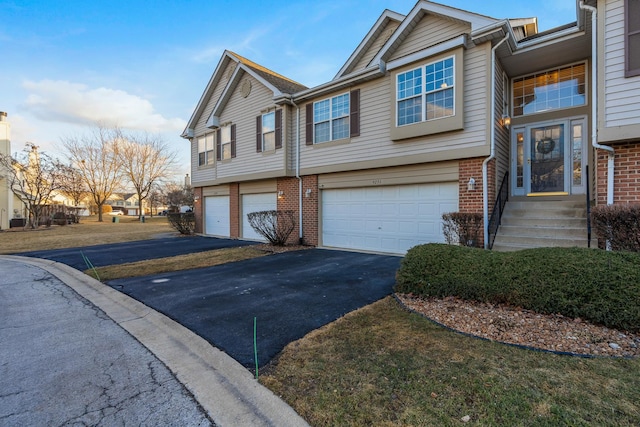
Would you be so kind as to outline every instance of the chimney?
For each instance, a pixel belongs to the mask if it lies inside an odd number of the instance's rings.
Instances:
[[[185,182],[184,183],[185,187],[187,187],[191,186],[191,181],[189,175],[190,174],[186,174],[185,178]]]
[[[7,113],[2,111],[0,111],[0,122],[3,121],[7,121]]]

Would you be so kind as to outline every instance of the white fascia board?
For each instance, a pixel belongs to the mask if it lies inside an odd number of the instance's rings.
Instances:
[[[417,61],[425,59],[461,46],[466,46],[466,35],[462,35],[455,38],[406,56],[389,62],[385,68],[389,71],[399,68]]]
[[[400,22],[402,22],[405,17],[404,15],[388,10],[384,11],[358,46],[335,76],[334,79],[340,78],[353,63],[359,59],[363,52],[369,45],[377,31],[387,20],[394,20]]]
[[[237,61],[237,60],[230,55],[228,51],[225,51],[218,63],[215,70],[212,75],[188,122],[181,136],[183,138],[192,138],[195,126],[195,122],[204,109],[204,107],[215,86],[221,78],[221,72],[227,59]]]
[[[385,69],[383,63],[378,65],[374,65],[362,70],[360,70],[340,78],[303,91],[299,92],[294,95],[294,102],[298,103],[324,94],[339,90],[357,83],[361,81],[365,81],[384,75]]]
[[[570,38],[583,35],[585,30],[581,30],[577,25],[561,31],[527,41],[517,43],[517,51],[523,52],[532,49],[536,49],[562,41],[562,39]]]

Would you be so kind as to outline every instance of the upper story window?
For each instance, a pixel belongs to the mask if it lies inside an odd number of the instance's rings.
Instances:
[[[313,104],[314,143],[319,143],[347,138],[350,136],[350,121],[349,117],[350,113],[350,103],[349,94],[347,93],[317,102]]]
[[[640,76],[640,0],[625,0],[625,76],[627,77]]]
[[[586,64],[581,63],[519,78],[513,80],[512,86],[513,94],[513,117],[559,109],[586,105]]]
[[[198,150],[198,166],[213,165],[215,160],[214,155],[214,133],[210,133],[197,138]]]
[[[275,111],[262,115],[262,123],[261,130],[262,136],[262,151],[271,151],[275,150]]]
[[[231,140],[232,142],[231,133],[231,126],[228,125],[221,127],[221,160],[226,160],[232,158],[231,147]]]
[[[451,56],[412,70],[398,74],[396,78],[397,126],[401,126],[455,115],[455,58]]]

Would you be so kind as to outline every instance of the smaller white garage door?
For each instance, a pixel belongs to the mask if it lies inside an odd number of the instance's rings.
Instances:
[[[205,210],[204,214],[205,220],[205,227],[204,234],[225,237],[230,237],[230,219],[229,196],[208,196],[204,198],[205,202]]]
[[[263,193],[259,194],[246,194],[242,195],[242,236],[244,239],[265,241],[264,237],[256,233],[249,223],[247,215],[249,213],[260,211],[273,210],[277,210],[277,197],[276,193]]]
[[[323,246],[394,253],[404,253],[413,246],[424,243],[437,242],[445,242],[442,230],[442,213],[458,211],[458,182],[442,183],[322,190],[322,242]]]

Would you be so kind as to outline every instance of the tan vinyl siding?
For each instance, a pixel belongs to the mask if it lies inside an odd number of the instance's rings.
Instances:
[[[230,195],[230,192],[229,185],[222,185],[218,186],[214,186],[208,187],[203,188],[203,192],[202,195],[203,197],[212,196],[226,196]]]
[[[201,186],[204,182],[209,182],[215,179],[216,175],[216,170],[215,165],[209,165],[201,167],[198,166],[198,149],[197,136],[191,140],[191,176],[192,186],[195,187]]]
[[[449,40],[462,34],[470,32],[470,26],[459,22],[427,14],[421,20],[397,49],[389,60],[393,60],[424,49],[444,41]]]
[[[336,171],[437,161],[484,155],[489,153],[487,122],[488,113],[487,76],[490,49],[488,44],[465,52],[464,65],[464,104],[455,108],[464,108],[464,130],[439,134],[397,142],[391,141],[389,128],[394,84],[389,76],[373,81],[361,86],[361,114],[361,136],[345,140],[341,143],[328,143],[311,146],[302,145],[301,154],[301,169],[312,172],[316,169],[329,168]],[[305,124],[305,109],[301,108],[301,122]]]
[[[216,162],[218,180],[235,176],[251,174],[255,172],[262,172],[283,170],[285,159],[285,149],[279,149],[274,152],[256,152],[256,117],[269,107],[275,107],[272,100],[274,93],[248,74],[244,74],[240,79],[236,88],[231,95],[220,116],[220,124],[231,123],[236,125],[236,158]],[[248,97],[243,97],[240,89],[243,79],[249,79],[252,88]]]
[[[392,21],[387,24],[385,28],[377,38],[371,45],[364,55],[360,59],[353,67],[353,71],[361,70],[367,67],[370,62],[380,50],[383,46],[400,24],[400,22]]]
[[[428,166],[422,165],[403,166],[362,171],[358,171],[320,175],[318,178],[318,186],[322,189],[349,188],[376,186],[431,183],[458,181],[458,161],[446,162],[434,163]]]
[[[624,0],[606,2],[605,14],[604,55],[604,117],[604,125],[609,128],[621,126],[638,125],[640,121],[640,77],[624,78],[625,61],[624,26]]]
[[[504,91],[508,89],[504,87],[503,69],[500,62],[496,60],[496,71],[495,82],[496,86],[495,117],[496,121],[494,125],[496,128],[496,145],[495,149],[496,157],[496,191],[498,190],[505,172],[509,170],[510,152],[510,146],[509,131],[502,126],[501,121],[503,114],[509,114],[509,110],[505,109],[503,98]],[[509,94],[506,99],[510,99]]]
[[[228,82],[228,77],[230,77],[236,67],[236,63],[230,63],[222,73],[222,77],[215,88],[211,97],[207,102],[202,114],[198,119],[193,133],[197,136],[201,135],[211,130],[206,127],[207,121],[213,110],[213,109],[225,88]]]
[[[274,178],[270,180],[255,182],[246,182],[240,183],[239,192],[241,194],[272,193],[277,191],[277,182]]]

